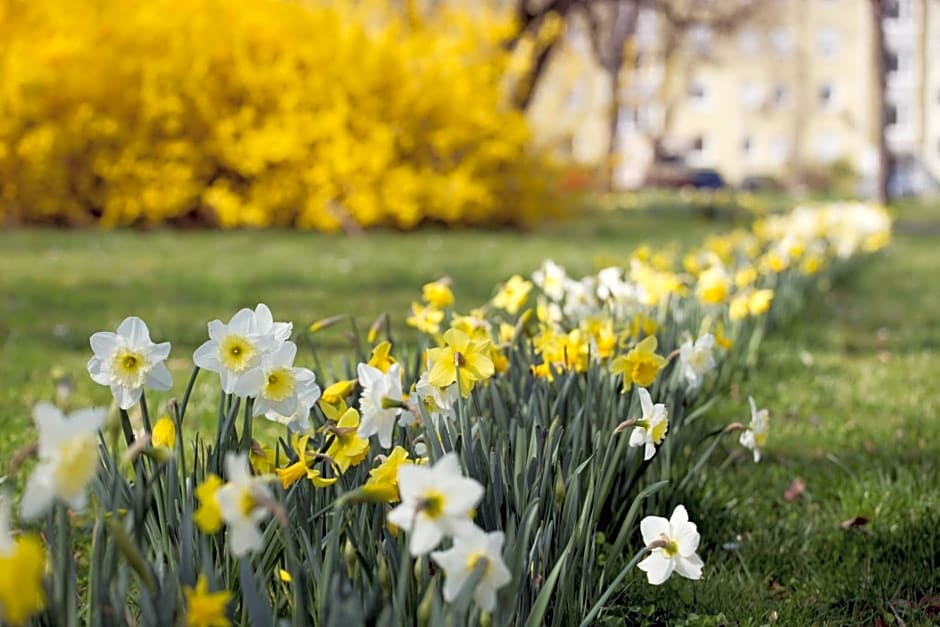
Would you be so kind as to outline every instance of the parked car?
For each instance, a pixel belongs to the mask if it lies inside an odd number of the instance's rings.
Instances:
[[[719,189],[724,188],[726,184],[724,179],[719,172],[713,169],[697,169],[692,171],[691,179],[689,184],[694,188],[699,189]]]
[[[744,178],[739,185],[740,191],[755,192],[783,192],[783,185],[776,178],[766,175],[752,175]]]

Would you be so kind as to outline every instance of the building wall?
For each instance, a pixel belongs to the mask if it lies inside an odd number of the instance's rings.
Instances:
[[[940,0],[922,0],[924,15],[924,28],[921,34],[924,55],[922,100],[923,106],[923,130],[921,138],[920,154],[927,171],[936,181],[940,181]]]

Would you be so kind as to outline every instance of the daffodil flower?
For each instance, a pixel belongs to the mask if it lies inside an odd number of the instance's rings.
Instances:
[[[545,260],[540,269],[535,271],[532,276],[533,281],[547,297],[554,301],[560,301],[564,296],[564,287],[567,276],[564,268],[555,263],[551,260]]]
[[[246,455],[228,452],[225,457],[224,464],[228,481],[215,492],[215,498],[222,521],[228,526],[230,552],[236,557],[244,556],[262,547],[262,535],[257,525],[271,514],[263,502],[272,500],[270,489],[266,486],[267,478],[252,476]]]
[[[740,444],[752,451],[755,463],[759,462],[761,457],[760,449],[765,445],[768,437],[769,425],[769,413],[767,409],[758,410],[755,402],[753,398],[749,396],[749,402],[751,413],[751,420],[747,428],[741,435],[739,439]]]
[[[468,397],[476,382],[486,380],[494,374],[494,365],[488,354],[490,341],[472,341],[468,335],[460,330],[453,328],[444,333],[445,346],[428,350],[428,359],[433,364],[430,370],[428,380],[430,384],[441,388],[445,388],[459,379],[460,394],[464,397]]]
[[[186,627],[227,627],[231,624],[227,616],[227,607],[232,599],[232,594],[228,589],[215,592],[209,592],[207,579],[204,574],[200,574],[195,587],[184,586],[183,590],[186,601]]]
[[[689,390],[693,391],[698,389],[702,384],[706,375],[715,368],[716,362],[713,353],[715,339],[712,334],[706,333],[693,342],[687,339],[680,347],[679,358],[680,375],[684,379]]]
[[[647,573],[648,582],[653,585],[659,585],[665,582],[674,571],[684,577],[695,580],[702,577],[703,562],[696,553],[700,540],[696,525],[689,521],[688,514],[684,506],[678,505],[674,510],[669,520],[656,516],[647,516],[642,520],[640,525],[643,541],[651,551],[650,555],[638,564],[638,568]]]
[[[653,404],[648,390],[644,388],[639,388],[638,393],[641,405],[642,417],[634,422],[634,427],[628,444],[632,447],[645,447],[644,460],[650,460],[655,454],[657,445],[661,444],[668,429],[668,418],[666,406],[661,403]]]
[[[519,275],[513,275],[501,286],[492,301],[494,307],[504,310],[511,315],[515,315],[524,304],[533,286],[531,282],[525,280]]]
[[[448,453],[430,468],[418,466],[400,466],[398,470],[398,486],[402,503],[389,513],[387,521],[410,532],[409,547],[412,556],[423,555],[435,548],[445,536],[455,536],[473,526],[470,517],[471,510],[479,503],[483,495],[483,486],[474,479],[463,477],[456,453]]]
[[[11,514],[9,501],[4,495],[0,495],[0,624],[19,625],[25,624],[30,617],[40,612],[45,606],[46,601],[43,583],[46,558],[43,546],[39,538],[33,534],[23,534],[18,537],[13,537],[10,526]]]
[[[668,362],[663,356],[656,354],[657,344],[657,339],[655,335],[650,335],[640,342],[625,355],[615,358],[610,364],[610,372],[615,375],[623,374],[623,390],[625,391],[633,384],[646,387],[652,384],[659,372]]]
[[[360,422],[360,414],[353,408],[349,408],[340,418],[332,429],[333,442],[326,451],[326,455],[333,460],[340,473],[344,473],[351,466],[356,466],[364,460],[369,450],[368,440],[359,437],[357,433]]]
[[[394,503],[400,501],[398,485],[398,470],[403,465],[415,463],[409,459],[408,452],[400,446],[396,446],[384,460],[375,468],[369,471],[369,478],[363,486],[362,491],[367,498],[390,503]]]
[[[119,326],[116,333],[108,332],[97,332],[90,337],[90,344],[94,354],[86,365],[91,377],[96,383],[109,386],[121,409],[128,409],[138,402],[145,386],[157,390],[168,390],[172,385],[172,378],[164,362],[170,351],[172,345],[168,342],[156,344],[151,341],[148,326],[138,317],[127,317]]]
[[[74,412],[66,418],[60,410],[50,403],[40,403],[35,406],[33,414],[39,434],[39,462],[27,481],[21,504],[21,515],[28,520],[44,514],[52,505],[55,500],[61,501],[73,509],[82,510],[87,502],[86,488],[98,469],[98,448],[97,433],[105,419],[106,411],[102,409],[85,409]]]
[[[424,406],[435,425],[442,417],[447,416],[452,418],[456,417],[455,408],[459,393],[456,383],[451,384],[444,388],[429,384],[429,372],[423,372],[415,386],[415,393]]]
[[[255,398],[254,414],[258,415],[273,412],[281,416],[293,416],[297,410],[299,399],[302,395],[306,402],[311,398],[319,398],[319,388],[315,382],[315,375],[311,370],[292,366],[298,349],[293,342],[285,341],[278,348],[267,354],[263,355],[258,366],[247,371],[239,377],[232,391],[238,396]]]
[[[269,323],[270,311],[265,304],[259,304],[255,311],[245,308],[237,312],[226,325],[219,320],[214,320],[208,324],[209,340],[204,343],[195,351],[193,359],[196,366],[219,374],[223,390],[227,394],[232,394],[239,379],[244,374],[259,365],[262,355],[275,349],[284,340],[278,339],[290,334],[290,327],[280,326],[287,323]]]
[[[499,531],[487,533],[477,527],[473,526],[454,539],[453,547],[446,551],[436,551],[431,554],[431,559],[443,569],[446,577],[443,589],[444,600],[452,603],[458,596],[462,588],[478,566],[482,566],[483,574],[473,593],[476,604],[485,612],[492,613],[496,606],[496,591],[511,582],[511,575],[502,557],[502,549],[505,541],[504,534]]]
[[[387,373],[360,362],[357,372],[362,391],[359,399],[361,415],[361,421],[358,431],[359,438],[368,438],[376,434],[382,447],[389,448],[392,443],[392,434],[397,417],[402,424],[407,424],[412,414],[406,414],[401,419],[403,403],[400,364],[392,364]]]

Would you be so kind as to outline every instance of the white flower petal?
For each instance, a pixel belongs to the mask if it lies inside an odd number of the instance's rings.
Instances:
[[[665,582],[671,575],[675,567],[674,561],[666,558],[661,550],[655,550],[645,559],[636,566],[647,573],[648,582],[653,585],[659,585]]]
[[[686,578],[696,580],[701,579],[704,564],[698,555],[693,553],[691,556],[680,556],[675,564],[675,569],[677,573]]]
[[[90,337],[89,342],[92,349],[96,357],[103,359],[108,359],[118,347],[118,340],[115,333],[107,332],[96,332]]]
[[[171,350],[171,342],[164,342],[157,344],[152,344],[148,349],[147,354],[151,362],[157,362],[166,360]]]
[[[102,360],[95,355],[88,360],[87,368],[90,376],[93,381],[101,385],[109,385],[111,377]]]
[[[132,389],[121,386],[118,384],[112,384],[110,389],[120,408],[126,410],[128,409],[138,402],[142,393],[142,388],[134,388]]]
[[[163,391],[169,390],[172,386],[172,377],[164,362],[159,362],[154,365],[147,376],[146,385],[152,389]]]
[[[643,417],[646,418],[653,412],[653,405],[648,389],[640,387],[638,391]]]
[[[670,524],[674,530],[679,528],[679,526],[689,523],[689,517],[686,508],[680,504],[675,507],[670,519]]]
[[[233,393],[237,396],[242,397],[257,397],[259,394],[264,384],[264,374],[261,368],[253,368],[243,374],[235,379],[232,388]]]
[[[410,530],[409,549],[412,555],[416,556],[425,554],[437,547],[440,542],[443,538],[443,534],[440,528],[432,522],[425,516],[420,513],[416,516],[414,524]]]
[[[51,473],[51,469],[41,464],[33,472],[27,480],[22,497],[20,515],[24,520],[32,520],[42,515],[50,509],[53,503],[55,496],[54,490],[48,478]]]
[[[151,343],[149,330],[145,322],[137,316],[131,316],[124,319],[117,329],[117,334],[126,340],[127,344],[132,347],[137,348],[147,346]]]
[[[221,363],[218,356],[219,346],[215,340],[208,340],[195,350],[193,357],[194,364],[202,369],[214,372],[220,372],[221,368]]]
[[[641,520],[640,528],[644,544],[648,546],[653,542],[659,540],[662,534],[668,535],[670,531],[670,526],[669,522],[666,518],[657,516],[648,516]]]

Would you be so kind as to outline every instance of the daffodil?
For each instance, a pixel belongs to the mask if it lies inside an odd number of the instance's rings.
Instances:
[[[108,332],[97,332],[90,337],[90,344],[94,354],[86,365],[91,377],[96,383],[109,386],[120,408],[127,409],[139,401],[144,386],[157,390],[166,391],[172,386],[172,378],[164,362],[169,354],[172,345],[168,342],[157,344],[151,341],[148,326],[138,317],[127,317],[119,326],[116,333]]]
[[[452,603],[458,596],[464,585],[478,567],[482,568],[483,574],[473,593],[476,604],[485,612],[492,613],[496,606],[496,591],[510,583],[512,577],[502,557],[502,551],[505,539],[503,532],[498,531],[487,533],[477,527],[473,526],[454,538],[453,547],[446,551],[436,551],[431,554],[431,559],[443,569],[446,577],[443,589],[444,600]]]
[[[156,447],[164,447],[172,450],[175,446],[177,433],[175,424],[169,416],[162,416],[153,426],[151,437],[151,444]]]
[[[40,540],[35,534],[26,534],[15,537],[11,534],[10,521],[11,521],[10,502],[5,496],[0,496],[0,624],[9,625],[23,625],[32,616],[43,610],[46,601],[43,583],[45,564],[45,550]]]
[[[641,405],[642,417],[635,421],[633,430],[628,444],[632,447],[645,447],[644,454],[644,460],[649,460],[656,454],[656,446],[661,444],[668,429],[668,413],[664,404],[658,403],[654,405],[647,389],[638,387],[638,393]]]
[[[749,404],[751,412],[751,419],[747,428],[740,436],[739,441],[744,447],[749,449],[753,452],[754,462],[756,463],[760,461],[761,455],[760,449],[765,446],[768,437],[769,425],[769,411],[765,409],[758,410],[755,402],[753,398],[749,396]]]
[[[442,389],[459,380],[460,394],[467,398],[476,383],[487,379],[494,374],[494,364],[488,355],[489,341],[471,341],[467,334],[457,329],[451,328],[444,334],[445,346],[429,350],[428,357],[432,365],[427,382]]]
[[[650,555],[638,564],[638,568],[647,573],[648,582],[653,585],[660,585],[668,579],[674,571],[684,577],[695,580],[702,577],[703,562],[696,553],[700,540],[696,525],[689,521],[688,514],[684,506],[678,505],[674,510],[670,519],[656,516],[647,516],[642,520],[640,525],[643,541],[651,551]]]
[[[755,290],[751,295],[748,304],[749,313],[753,316],[758,316],[767,312],[773,299],[774,293],[772,289]]]
[[[545,260],[540,269],[535,271],[532,276],[533,281],[547,297],[554,301],[561,301],[564,296],[564,288],[567,277],[564,268],[555,263],[551,260]]]
[[[417,329],[422,332],[431,335],[437,334],[440,329],[440,324],[443,320],[444,316],[444,312],[430,305],[426,306],[413,301],[411,308],[411,315],[406,318],[406,324]]]
[[[422,293],[424,300],[436,309],[443,309],[451,305],[454,300],[454,295],[450,288],[450,281],[447,279],[441,279],[425,284],[422,288]]]
[[[370,358],[367,364],[372,367],[377,369],[386,374],[389,369],[396,361],[390,354],[392,343],[388,341],[383,341],[374,347],[371,353]]]
[[[194,515],[194,522],[199,529],[208,534],[213,534],[221,530],[223,522],[221,510],[217,498],[218,491],[223,485],[221,478],[214,474],[210,474],[195,488],[195,495],[199,502],[199,506]]]
[[[239,377],[233,389],[234,395],[254,398],[254,414],[258,415],[273,412],[279,416],[292,417],[297,410],[299,397],[303,396],[306,400],[319,398],[319,388],[315,382],[315,375],[311,370],[292,366],[298,349],[293,342],[285,341],[278,348],[267,354],[263,355],[258,366],[247,371]]]
[[[323,391],[321,398],[322,403],[333,405],[337,405],[349,396],[358,384],[358,382],[355,378],[350,380],[342,380],[332,384]]]
[[[186,601],[186,627],[227,627],[231,624],[227,615],[227,607],[232,599],[232,592],[225,590],[214,592],[209,592],[207,579],[204,574],[200,574],[195,587],[185,586],[183,591]]]
[[[331,485],[337,481],[337,477],[324,477],[319,469],[311,468],[311,463],[317,460],[317,455],[310,453],[306,447],[311,434],[302,434],[296,433],[291,436],[291,447],[297,460],[283,468],[277,468],[276,473],[285,490],[298,480],[306,477],[317,487],[325,487]]]
[[[40,403],[35,406],[33,415],[39,434],[38,463],[26,483],[21,504],[21,515],[28,520],[44,514],[57,499],[75,510],[82,510],[87,502],[86,488],[97,472],[98,466],[98,442],[97,433],[105,419],[106,411],[102,409],[86,409],[74,412],[66,418],[58,408],[48,403]]]
[[[368,438],[373,435],[377,435],[381,446],[385,448],[391,447],[392,438],[396,417],[402,425],[410,423],[411,413],[403,412],[402,390],[400,364],[393,364],[386,373],[362,363],[356,368],[362,390],[360,397],[361,422],[358,432],[360,438]]]
[[[625,391],[633,384],[646,387],[652,384],[659,372],[668,362],[663,356],[656,354],[656,350],[658,345],[656,336],[652,335],[641,341],[624,356],[617,357],[611,362],[610,372],[615,375],[623,375],[623,390]]]
[[[492,301],[494,307],[504,310],[511,315],[515,315],[524,304],[532,287],[532,283],[524,279],[518,275],[513,275],[501,286]]]
[[[407,450],[397,445],[382,462],[375,468],[369,471],[369,478],[363,486],[362,491],[368,498],[391,503],[400,501],[398,483],[398,470],[403,465],[409,465],[415,463],[409,459]]]
[[[713,266],[700,274],[696,288],[696,292],[700,300],[707,304],[720,304],[726,300],[730,290],[731,281],[726,271],[721,266]]]
[[[368,440],[359,437],[357,432],[360,422],[360,414],[353,408],[349,408],[340,418],[331,430],[333,441],[327,450],[326,455],[331,458],[341,474],[351,466],[356,466],[364,460],[369,449]]]
[[[445,536],[455,536],[473,526],[470,516],[472,510],[483,497],[483,486],[474,479],[463,477],[456,453],[448,453],[430,468],[407,465],[400,466],[398,470],[398,481],[401,503],[389,513],[387,521],[409,532],[409,548],[412,555],[423,555],[435,548]]]
[[[425,371],[415,385],[415,394],[424,406],[436,426],[441,417],[447,416],[452,418],[456,417],[455,408],[459,393],[455,382],[443,388],[433,385],[429,381],[429,372]]]
[[[272,500],[270,489],[266,486],[267,478],[252,476],[246,455],[228,452],[224,460],[227,482],[216,491],[215,497],[221,517],[228,528],[228,542],[231,553],[236,557],[244,556],[260,548],[262,544],[262,535],[258,528],[258,524],[269,516],[270,512],[263,502]]]
[[[716,367],[716,361],[713,354],[715,339],[712,334],[706,333],[694,341],[688,339],[680,346],[679,361],[680,374],[685,381],[689,390],[697,390],[701,385],[706,375]]]
[[[204,343],[195,351],[193,359],[196,366],[220,374],[223,391],[227,394],[233,393],[239,378],[260,364],[262,355],[275,349],[290,333],[291,327],[283,323],[269,323],[270,311],[265,304],[259,304],[255,311],[245,308],[238,311],[226,325],[219,320],[214,320],[208,324],[209,340]]]
[[[285,425],[291,432],[300,433],[308,431],[311,427],[310,417],[311,409],[321,397],[320,387],[315,383],[315,376],[309,382],[301,381],[297,389],[297,404],[294,412],[289,415],[284,415],[273,409],[269,410],[265,413],[265,418],[273,422]]]

